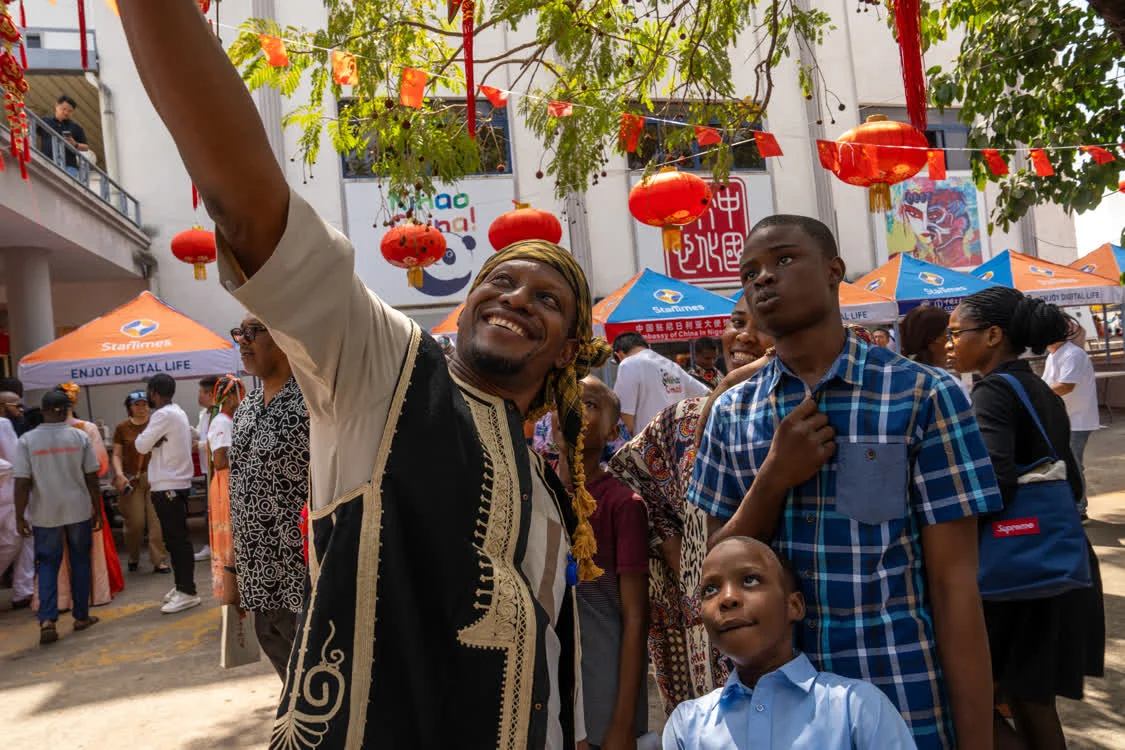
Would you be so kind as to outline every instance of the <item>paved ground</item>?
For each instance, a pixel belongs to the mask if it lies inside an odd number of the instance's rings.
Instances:
[[[125,746],[139,750],[199,750],[264,748],[281,684],[267,662],[227,671],[218,666],[219,611],[206,585],[204,606],[175,615],[161,615],[158,602],[171,584],[169,577],[143,573],[127,574],[126,588],[112,604],[93,610],[103,621],[86,633],[72,634],[68,615],[63,618],[59,643],[40,649],[33,615],[7,610],[10,590],[0,590],[0,702],[3,706],[6,747],[114,750]],[[1091,502],[1089,534],[1100,556],[1104,581],[1108,633],[1106,678],[1088,681],[1086,702],[1059,701],[1071,746],[1075,750],[1125,749],[1125,559],[1125,417],[1093,437],[1086,453]],[[197,582],[210,580],[207,563],[196,564]],[[200,544],[204,535],[201,521],[193,528]],[[650,700],[656,720],[660,710]]]

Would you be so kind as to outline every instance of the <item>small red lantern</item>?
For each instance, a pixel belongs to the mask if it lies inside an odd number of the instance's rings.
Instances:
[[[529,204],[517,202],[515,209],[500,216],[490,225],[488,234],[489,240],[495,250],[499,251],[519,241],[537,239],[557,244],[562,239],[562,226],[558,219],[549,212],[533,208]]]
[[[1119,187],[1118,185],[1119,192],[1125,193],[1125,178],[1124,178],[1119,181]]]
[[[194,276],[196,280],[207,280],[205,264],[211,263],[216,260],[216,243],[214,234],[197,226],[192,229],[180,233],[172,239],[171,248],[173,255],[180,260],[194,265]]]
[[[413,221],[393,227],[385,234],[381,242],[381,251],[385,259],[393,266],[407,269],[408,284],[414,288],[421,288],[423,281],[423,269],[435,263],[444,257],[447,245],[444,235],[432,226]]]
[[[647,225],[661,227],[664,250],[679,253],[682,249],[681,227],[694,222],[709,209],[712,195],[709,185],[702,179],[692,174],[680,172],[674,167],[664,167],[656,174],[633,187],[629,196],[629,209],[634,218]]]
[[[211,0],[196,0],[197,3],[201,11],[204,15],[208,13],[211,5]]]
[[[886,116],[877,114],[868,117],[865,123],[846,132],[837,139],[838,158],[832,171],[841,180],[849,184],[869,188],[869,208],[872,213],[889,210],[891,206],[889,186],[903,181],[917,174],[927,163],[929,143],[922,132],[908,124],[889,120]]]

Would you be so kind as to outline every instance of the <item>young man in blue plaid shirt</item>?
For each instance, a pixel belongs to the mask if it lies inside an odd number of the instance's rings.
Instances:
[[[951,375],[910,362],[885,349],[868,345],[842,326],[837,291],[846,270],[829,229],[815,219],[775,215],[760,222],[750,233],[740,264],[742,282],[758,327],[775,338],[777,357],[752,379],[724,394],[715,405],[702,438],[688,499],[711,515],[711,544],[732,536],[751,536],[770,543],[793,561],[801,577],[809,614],[796,639],[818,670],[873,682],[889,696],[907,720],[920,750],[991,750],[993,694],[987,638],[977,583],[977,514],[999,509],[1000,500],[990,460],[966,397]]]

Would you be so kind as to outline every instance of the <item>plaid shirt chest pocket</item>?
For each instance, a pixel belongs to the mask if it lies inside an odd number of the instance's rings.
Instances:
[[[835,500],[837,512],[862,524],[876,525],[904,518],[908,511],[909,464],[907,441],[902,437],[889,437],[877,438],[848,435],[837,440]]]

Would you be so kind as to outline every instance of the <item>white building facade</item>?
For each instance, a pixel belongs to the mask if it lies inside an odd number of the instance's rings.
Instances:
[[[834,228],[852,279],[886,261],[889,252],[911,248],[910,229],[954,242],[953,250],[976,264],[1007,248],[1065,263],[1076,258],[1074,222],[1055,206],[1039,207],[1007,233],[986,233],[992,197],[961,186],[962,201],[921,182],[910,196],[916,219],[869,214],[865,191],[840,182],[818,164],[815,139],[834,139],[875,111],[906,120],[897,48],[883,20],[840,0],[815,0],[838,27],[816,52],[828,88],[843,101],[844,110],[816,108],[801,95],[795,62],[787,58],[774,75],[775,87],[763,128],[776,136],[785,155],[762,161],[748,158],[700,225],[685,231],[685,255],[670,258],[661,250],[660,231],[639,225],[629,214],[626,197],[639,175],[624,156],[615,156],[597,185],[568,201],[555,198],[551,179],[537,179],[543,151],[511,105],[503,114],[509,153],[503,168],[447,187],[432,201],[432,217],[446,231],[449,253],[428,270],[421,291],[408,287],[405,272],[386,263],[379,250],[387,199],[373,176],[354,176],[326,138],[311,176],[297,157],[297,132],[281,132],[280,116],[294,105],[271,91],[254,94],[278,157],[293,187],[316,207],[327,222],[348,234],[357,248],[357,269],[369,287],[429,327],[463,300],[470,280],[492,249],[486,237],[489,223],[519,200],[564,218],[563,244],[572,248],[587,269],[595,296],[606,296],[645,267],[720,290],[735,290],[742,237],[754,222],[774,212],[816,216]],[[196,224],[211,226],[203,210],[192,208],[190,182],[170,136],[155,113],[137,75],[118,19],[103,0],[87,1],[96,71],[85,75],[72,68],[77,41],[75,0],[25,0],[29,34],[39,49],[31,63],[32,86],[40,88],[37,115],[65,85],[90,88],[74,118],[98,134],[99,166],[137,202],[140,220],[117,228],[130,238],[105,240],[106,248],[84,248],[81,236],[69,237],[69,256],[53,246],[51,237],[13,239],[15,222],[5,211],[27,187],[12,178],[13,169],[0,176],[0,254],[6,259],[1,285],[15,361],[58,331],[79,325],[149,288],[175,307],[220,333],[239,323],[244,310],[218,286],[217,271],[201,282],[169,253],[170,238]],[[275,18],[281,25],[314,28],[325,25],[324,7],[310,0],[221,0],[219,33],[227,45],[237,36],[234,27],[250,16]],[[934,114],[931,136],[935,143],[954,149],[966,134],[950,114]],[[46,178],[65,183],[64,171],[37,154],[30,189],[42,196]],[[519,32],[482,34],[477,43],[477,57],[521,42]],[[952,42],[931,51],[926,64],[949,63],[957,48]],[[964,154],[950,152],[949,177],[965,179]],[[45,209],[41,199],[38,208],[22,204],[22,226]],[[90,190],[75,184],[72,200],[85,199]],[[743,89],[752,88],[752,66],[747,64]],[[134,249],[116,262],[106,256]],[[503,76],[488,83],[505,87]],[[118,400],[115,388],[105,399]]]

